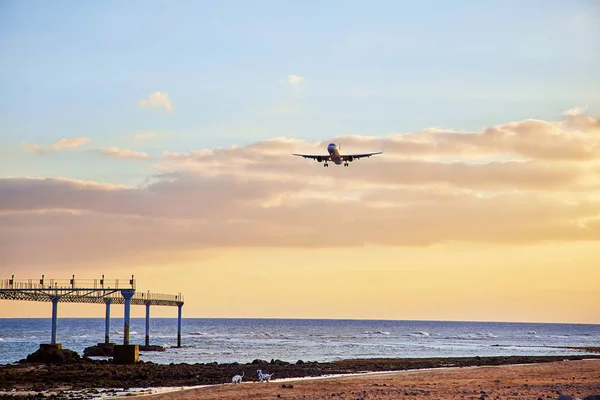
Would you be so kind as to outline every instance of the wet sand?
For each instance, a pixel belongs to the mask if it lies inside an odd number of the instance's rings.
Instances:
[[[447,375],[435,375],[436,371],[445,374],[452,373],[457,374],[453,379],[460,381],[485,367],[528,365],[535,371],[537,366],[560,365],[566,375],[554,379],[569,379],[578,376],[569,370],[583,360],[595,360],[596,376],[581,375],[582,381],[598,383],[600,371],[600,354],[586,355],[429,358],[352,359],[329,362],[298,361],[294,363],[277,360],[255,360],[251,363],[159,364],[141,362],[136,364],[122,365],[76,356],[67,358],[66,362],[54,363],[30,362],[24,360],[17,364],[0,366],[0,398],[31,399],[51,395],[53,399],[96,399],[100,396],[107,397],[180,390],[209,384],[188,398],[233,398],[240,395],[244,398],[280,398],[285,396],[289,398],[383,398],[444,398],[444,392],[434,392],[430,386],[422,387],[418,380],[421,374],[434,374],[428,379],[437,379]],[[256,372],[259,368],[274,375],[275,380],[269,383],[259,383]],[[232,376],[244,372],[243,385],[231,385]],[[463,382],[448,392],[456,394],[456,390],[465,386]],[[497,380],[497,378],[479,377],[480,387],[486,379]],[[462,397],[472,396],[471,392],[460,393]],[[330,377],[355,374],[351,377],[335,378]],[[440,386],[449,384],[443,380],[438,382]],[[568,380],[560,384],[574,384]],[[400,375],[389,375],[397,370]],[[583,350],[574,348],[574,354]],[[552,391],[556,392],[559,388],[553,386]],[[284,383],[294,388],[280,386]],[[590,348],[594,353],[599,349]],[[372,374],[356,376],[368,372]],[[406,377],[416,377],[412,381]]]
[[[153,400],[230,399],[363,399],[495,399],[556,399],[562,394],[583,398],[593,394],[600,394],[600,359],[560,361],[539,364],[488,366],[405,371],[326,378],[308,379],[293,379],[275,380],[268,383],[246,382],[239,384],[225,384],[143,397]]]
[[[352,359],[329,362],[321,362],[299,361],[292,363],[279,360],[255,360],[251,363],[242,364],[236,363],[158,364],[141,362],[137,364],[120,365],[105,361],[96,361],[84,358],[73,358],[67,363],[32,363],[28,362],[12,365],[0,366],[0,391],[25,391],[46,392],[50,390],[111,389],[119,389],[196,386],[201,385],[218,385],[231,382],[232,375],[244,373],[244,381],[258,381],[257,368],[274,375],[275,379],[287,378],[292,379],[342,374],[352,374],[368,372],[385,372],[432,368],[490,366],[523,364],[594,358],[600,359],[600,355],[593,355],[477,357],[439,358]]]

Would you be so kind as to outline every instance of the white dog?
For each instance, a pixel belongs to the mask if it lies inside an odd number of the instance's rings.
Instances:
[[[257,370],[258,375],[260,382],[266,381],[269,382],[273,374],[264,374],[263,375],[262,370],[258,369],[260,370]]]
[[[232,379],[232,383],[234,384],[241,383],[242,381],[243,375],[244,377],[244,372],[242,372],[242,375],[235,375]]]

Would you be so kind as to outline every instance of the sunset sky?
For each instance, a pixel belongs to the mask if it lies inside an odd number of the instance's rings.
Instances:
[[[442,1],[157,1],[6,1],[0,5],[0,279],[71,278],[136,278],[138,290],[185,295],[184,317],[339,318],[600,323],[600,3],[594,0]],[[343,152],[385,151],[382,155],[356,161],[346,168],[291,156],[290,152],[324,153],[330,141],[340,144]],[[51,304],[0,301],[0,317],[50,317]],[[104,306],[59,304],[59,316],[104,317]],[[155,307],[152,316],[176,317],[176,309]],[[144,307],[133,307],[133,316],[144,316]],[[113,317],[122,316],[122,307],[113,307]]]

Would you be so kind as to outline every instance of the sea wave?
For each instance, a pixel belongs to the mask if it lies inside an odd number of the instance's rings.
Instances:
[[[368,335],[391,335],[391,332],[387,331],[365,331],[364,333]]]
[[[330,361],[336,359],[379,357],[449,357],[508,355],[570,355],[573,351],[560,347],[591,346],[600,339],[600,325],[536,324],[486,323],[407,321],[317,320],[213,319],[184,319],[181,346],[177,348],[177,319],[157,318],[151,321],[150,344],[161,344],[168,350],[164,352],[143,352],[139,359],[160,363],[182,362],[197,363],[251,362],[256,359],[266,360],[277,359],[290,362],[303,361]],[[26,357],[49,339],[49,319],[17,319],[7,322],[2,320],[0,347],[0,364],[9,363]],[[80,352],[104,338],[104,318],[77,319],[60,319],[58,334],[64,347]],[[143,336],[136,333],[145,331],[145,318],[132,318],[130,338],[132,344],[144,344]],[[123,334],[120,323],[116,323],[110,333],[118,342]]]

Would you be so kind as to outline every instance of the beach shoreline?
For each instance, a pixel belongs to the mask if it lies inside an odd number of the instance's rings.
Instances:
[[[142,394],[188,390],[194,387],[212,387],[230,383],[232,376],[244,372],[244,383],[258,382],[257,368],[275,375],[272,384],[285,382],[321,379],[339,379],[366,373],[371,375],[390,373],[401,371],[421,371],[473,367],[511,365],[523,365],[552,362],[592,360],[597,359],[600,363],[600,355],[582,354],[575,354],[570,356],[530,356],[431,358],[387,358],[351,359],[332,362],[321,362],[299,361],[292,363],[279,360],[255,360],[251,363],[241,364],[237,363],[157,364],[146,362],[129,365],[118,365],[105,361],[97,361],[84,358],[78,362],[63,364],[20,363],[0,366],[0,398],[4,397],[17,399],[16,394],[34,393],[55,394],[57,398],[68,398],[69,393],[77,392],[81,398],[99,398],[101,393],[108,394],[100,398],[113,397],[120,394]]]
[[[562,395],[572,396],[578,399],[600,394],[600,359],[594,358],[585,360],[558,361],[529,364],[515,364],[468,367],[453,367],[360,374],[320,379],[303,379],[289,380],[290,384],[282,384],[283,381],[273,381],[267,384],[258,384],[251,382],[240,385],[228,384],[143,396],[153,400],[184,400],[201,399],[230,400],[242,398],[247,399],[301,399],[305,400],[329,398],[338,399],[385,399],[389,400],[426,398],[435,399],[476,399],[480,400],[519,399],[557,399]]]
[[[486,400],[490,399],[521,398],[556,399],[562,394],[583,398],[592,394],[600,394],[600,357],[584,359],[513,364],[470,366],[464,367],[441,367],[392,371],[381,371],[308,377],[275,379],[267,383],[245,381],[239,385],[228,383],[207,385],[137,388],[126,390],[102,390],[93,388],[74,390],[51,390],[40,392],[0,392],[0,399],[23,400],[28,399],[51,398],[55,400],[70,399],[112,399],[126,397],[144,397],[152,400],[235,399],[242,397],[248,399],[280,398],[295,399],[314,399],[328,397],[339,399],[388,399],[421,398],[454,399],[458,398]]]

